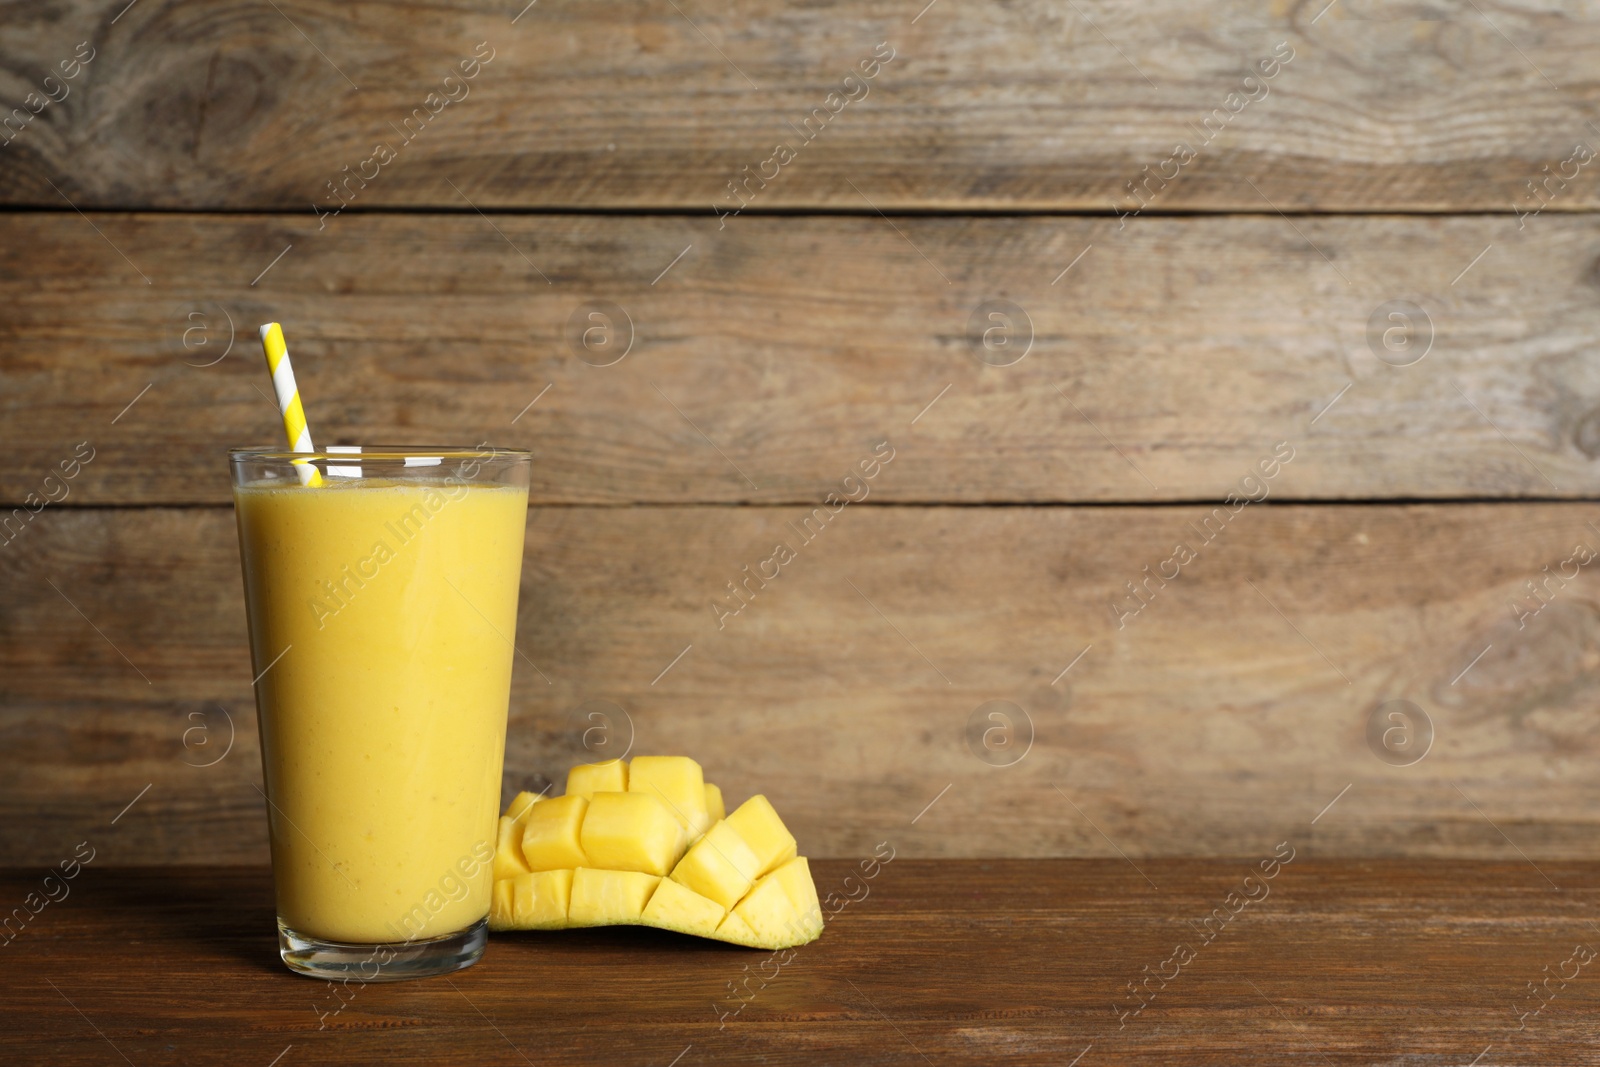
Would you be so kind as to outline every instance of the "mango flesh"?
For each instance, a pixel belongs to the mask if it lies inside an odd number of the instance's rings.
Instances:
[[[759,794],[749,799],[727,818],[727,822],[738,835],[749,844],[759,862],[756,877],[768,873],[797,854],[797,844],[765,796]]]
[[[540,795],[525,791],[518,794],[509,804],[505,815],[499,820],[497,849],[493,872],[494,880],[507,879],[530,871],[520,848],[524,833],[526,816],[533,805],[544,798]]]
[[[795,840],[764,796],[754,796],[725,818],[720,788],[704,782],[700,765],[685,757],[639,756],[630,765],[620,760],[575,766],[569,774],[567,795],[553,799],[519,794],[501,818],[490,917],[491,930],[540,930],[609,925],[645,925],[757,948],[780,949],[807,943],[821,934],[823,917],[806,859],[798,855]]]
[[[617,925],[638,922],[661,877],[640,872],[579,868],[574,872],[568,919],[570,925],[587,926]]]
[[[529,868],[521,848],[522,829],[518,820],[508,815],[499,817],[497,845],[493,867],[493,877],[496,882],[514,877],[519,874],[528,873]]]
[[[603,792],[593,793],[580,833],[580,843],[589,863],[600,869],[640,872],[660,876],[670,873],[684,853],[683,831],[675,819],[660,802],[645,793]]]
[[[756,855],[725,820],[717,823],[697,842],[691,847],[671,873],[672,879],[727,909],[735,906],[750,890],[761,866]]]
[[[723,798],[720,788],[716,785],[711,783],[705,783],[704,789],[705,793],[705,800],[708,816],[713,823],[722,820],[725,816],[725,810]]]
[[[574,872],[567,870],[553,870],[516,876],[512,881],[509,906],[512,919],[522,929],[558,929],[566,926]]]
[[[566,788],[566,795],[580,795],[590,800],[597,791],[620,792],[628,790],[628,765],[620,758],[593,764],[578,764],[569,771]]]
[[[505,815],[515,820],[522,820],[533,805],[544,799],[542,795],[526,791],[517,794],[508,806]]]
[[[580,842],[580,831],[589,802],[581,796],[564,796],[536,805],[525,816],[521,848],[526,869],[537,871],[572,869],[586,865],[588,861]]]
[[[726,915],[726,908],[673,880],[662,879],[642,914],[643,918],[654,925],[680,932],[705,936],[704,930],[715,931]]]
[[[702,770],[698,763],[686,757],[670,756],[639,756],[629,766],[628,791],[648,794],[661,801],[693,839],[704,833],[711,825]]]
[[[820,922],[820,909],[806,859],[797,856],[762,878],[734,909],[758,939],[765,941],[784,941],[807,929],[808,916],[815,913]]]
[[[759,946],[760,943],[755,932],[738,913],[730,912],[717,928],[714,936],[718,939],[737,944]],[[786,945],[776,945],[772,947],[790,947]]]

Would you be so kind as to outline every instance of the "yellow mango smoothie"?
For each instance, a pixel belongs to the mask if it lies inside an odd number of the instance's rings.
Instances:
[[[236,453],[234,495],[248,611],[279,923],[301,938],[356,944],[414,944],[461,931],[486,918],[489,903],[527,507],[527,484],[477,483],[448,476],[450,467],[434,467],[440,477],[382,477],[382,464],[365,456],[367,477],[330,477],[318,485],[241,476]]]

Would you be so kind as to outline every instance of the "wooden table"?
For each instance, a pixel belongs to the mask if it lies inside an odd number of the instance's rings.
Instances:
[[[341,989],[290,975],[276,960],[269,875],[263,868],[87,869],[2,951],[0,1061],[9,1064],[235,1064],[288,1067],[314,1063],[649,1064],[1074,1064],[1600,1064],[1593,1023],[1600,1000],[1600,969],[1582,962],[1600,942],[1595,916],[1600,865],[1395,860],[1322,862],[1301,855],[1270,879],[1243,880],[1259,860],[1100,860],[892,861],[856,887],[821,939],[783,963],[767,954],[638,929],[495,937],[482,964],[446,979]],[[1232,892],[1259,897],[1207,936],[1200,921]],[[822,893],[839,892],[859,864],[826,860],[813,865]],[[0,876],[7,906],[39,888],[42,872],[14,870]],[[1148,978],[1147,1006],[1140,1012],[1127,984],[1160,971],[1170,979]],[[1548,977],[1550,993],[1538,1014],[1527,984]]]

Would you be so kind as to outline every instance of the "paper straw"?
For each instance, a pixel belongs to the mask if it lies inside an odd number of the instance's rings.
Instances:
[[[302,406],[280,324],[274,322],[260,326],[260,334],[269,370],[272,376],[278,404],[291,450],[297,452],[310,452],[314,450],[311,437]],[[309,460],[294,460],[302,484],[309,486],[320,486],[324,483],[320,473]]]
[[[336,465],[330,462],[327,467],[327,474],[331,477],[337,477],[358,478],[362,477],[362,469],[359,464],[351,465]],[[359,455],[362,450],[360,446],[327,445],[323,451],[332,454],[346,454]]]

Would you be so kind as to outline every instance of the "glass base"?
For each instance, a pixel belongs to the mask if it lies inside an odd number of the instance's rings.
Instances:
[[[383,982],[426,977],[450,973],[470,966],[480,960],[487,942],[487,919],[482,919],[462,931],[433,938],[398,943],[372,944],[334,942],[299,934],[279,920],[280,956],[287,967],[300,974],[332,981]]]

